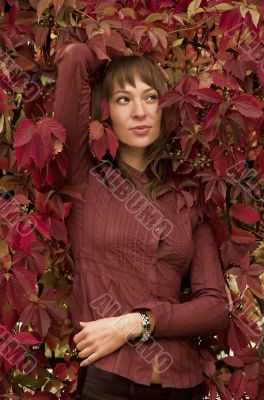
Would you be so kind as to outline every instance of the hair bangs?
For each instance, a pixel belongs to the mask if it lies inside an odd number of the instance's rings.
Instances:
[[[140,79],[151,87],[157,90],[160,97],[166,89],[166,85],[164,79],[159,71],[151,61],[146,58],[135,55],[130,56],[124,56],[112,62],[109,67],[105,77],[105,92],[108,99],[112,96],[114,83],[116,80],[121,89],[125,90],[125,84],[127,83],[136,89],[135,80],[135,76],[139,76]]]

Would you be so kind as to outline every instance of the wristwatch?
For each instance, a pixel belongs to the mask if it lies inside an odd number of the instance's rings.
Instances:
[[[142,325],[142,331],[141,335],[140,342],[145,342],[150,338],[151,334],[151,326],[149,318],[147,313],[143,311],[139,311],[140,317],[141,315]]]

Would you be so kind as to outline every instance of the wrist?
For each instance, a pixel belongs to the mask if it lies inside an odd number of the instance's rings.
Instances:
[[[131,339],[138,338],[142,336],[142,320],[141,316],[139,312],[135,312],[128,314],[131,319],[131,321],[130,325],[131,329],[129,331],[128,340]],[[150,329],[151,333],[154,331],[155,327],[155,319],[151,311],[149,309],[148,311],[144,310],[144,312],[148,315],[150,324]]]
[[[134,313],[130,313],[129,315],[131,319],[131,325],[130,323],[131,328],[129,331],[128,340],[133,339],[141,336],[142,332],[142,322],[141,317],[139,312],[132,312]]]

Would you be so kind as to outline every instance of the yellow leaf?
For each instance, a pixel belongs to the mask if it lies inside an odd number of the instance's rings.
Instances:
[[[59,25],[61,27],[67,27],[67,25],[64,19],[60,19],[62,20],[58,20],[56,21],[57,25]]]
[[[4,114],[2,114],[0,118],[0,134],[3,130],[4,124]]]
[[[19,182],[15,175],[4,175],[0,180],[0,193],[11,192],[9,191],[14,191]]]
[[[77,23],[73,17],[72,13],[70,13],[70,22],[71,26],[77,26]]]
[[[135,13],[133,9],[132,8],[124,7],[125,8],[121,8],[119,11],[119,13],[123,13],[122,14],[134,19],[136,18],[135,15]]]
[[[167,76],[168,76],[170,84],[172,81],[173,83],[173,72],[171,68],[166,68],[164,69]]]
[[[253,9],[253,7],[249,9],[249,11],[251,15],[252,21],[255,27],[257,27],[259,22],[260,16],[260,15],[257,9]]]
[[[214,6],[205,10],[208,12],[211,12],[216,10],[219,11],[228,11],[235,8],[235,6],[227,3],[220,3],[222,4],[217,4]]]
[[[6,241],[2,240],[0,242],[0,260],[3,265],[5,269],[9,270],[11,266],[11,259],[8,246]]]
[[[40,79],[41,81],[43,86],[46,86],[51,84],[55,82],[54,78],[53,78],[47,74],[43,73],[40,75]]]
[[[5,136],[9,144],[10,142],[11,144],[12,139],[11,132],[11,127],[7,116],[5,116]]]
[[[230,289],[233,293],[238,294],[239,292],[236,280],[236,277],[233,275],[229,274],[227,277],[228,283],[228,285]]]
[[[57,39],[58,35],[53,32],[50,34],[50,37],[52,40]]]
[[[101,14],[110,16],[114,15],[117,11],[117,9],[113,7],[111,7],[107,6],[109,7],[104,6],[108,3],[102,3],[102,4],[98,6],[95,10],[96,13],[100,13]]]
[[[54,146],[55,154],[57,154],[61,152],[63,148],[63,147],[62,143],[58,140],[55,140],[54,142]]]
[[[158,20],[163,20],[164,15],[162,14],[164,13],[153,13],[149,15],[145,18],[145,23],[150,23],[154,22]]]
[[[249,9],[245,4],[241,4],[240,7],[240,12],[242,17],[245,18],[245,16],[249,10]]]
[[[184,25],[185,22],[188,22],[188,19],[186,14],[176,14],[171,17],[174,19],[182,25]]]
[[[201,2],[201,0],[192,0],[188,7],[187,14],[189,19],[196,13],[200,6]]]
[[[172,43],[172,47],[176,47],[181,45],[184,39],[185,38],[180,38],[182,39],[178,39],[173,42]]]

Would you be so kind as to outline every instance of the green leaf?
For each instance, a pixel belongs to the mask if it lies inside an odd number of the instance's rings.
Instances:
[[[62,19],[61,20],[57,20],[56,23],[61,27],[67,27],[67,26],[66,22]]]
[[[50,76],[48,74],[42,73],[40,77],[40,79],[42,83],[42,84],[44,87],[51,84],[55,82],[55,80]]]
[[[15,382],[21,385],[29,387],[33,390],[41,389],[41,388],[47,381],[47,379],[45,378],[41,378],[35,379],[29,376],[23,375],[18,375],[13,378]]]
[[[150,24],[148,23],[152,23],[158,20],[163,20],[164,14],[162,13],[153,13],[149,15],[145,18],[145,23]]]
[[[55,286],[56,281],[56,277],[54,275],[53,271],[49,270],[44,275],[43,274],[39,280],[39,283],[42,283],[45,287],[49,287],[51,288]]]

